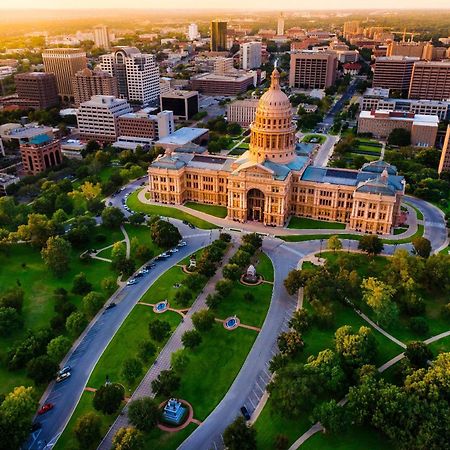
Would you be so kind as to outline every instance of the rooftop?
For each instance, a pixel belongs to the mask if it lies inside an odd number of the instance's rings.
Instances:
[[[384,110],[380,109],[373,111],[361,111],[359,117],[367,119],[387,119],[396,121],[412,121],[414,124],[426,126],[438,126],[439,122],[439,117],[436,115],[428,115],[416,114],[409,112]]]
[[[182,127],[171,134],[157,141],[157,145],[171,145],[182,146],[193,141],[198,138],[209,132],[209,130],[204,128]]]
[[[170,90],[170,91],[163,93],[161,93],[161,97],[164,98],[187,98],[192,97],[196,95],[198,95],[198,91],[180,90]]]
[[[192,80],[215,81],[225,81],[234,82],[243,81],[253,77],[253,73],[246,72],[244,73],[238,73],[234,74],[220,75],[212,73],[207,73],[196,75],[191,78]]]

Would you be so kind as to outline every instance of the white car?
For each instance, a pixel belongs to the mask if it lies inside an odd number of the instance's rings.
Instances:
[[[181,241],[180,243],[179,241],[178,247],[182,247],[187,246],[187,243],[185,241]]]
[[[137,284],[137,280],[133,278],[133,279],[128,280],[126,284],[127,286],[131,286],[132,285]]]
[[[169,252],[171,253],[175,253],[179,251],[177,248],[172,248],[174,249],[170,249]]]
[[[65,372],[57,377],[56,380],[57,383],[61,382],[67,379],[71,376],[71,372]]]

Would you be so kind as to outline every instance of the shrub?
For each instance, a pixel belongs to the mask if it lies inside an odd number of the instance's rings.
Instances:
[[[148,330],[149,328],[149,333],[152,339],[158,341],[162,341],[169,335],[171,331],[171,327],[169,323],[163,320],[157,319],[155,319],[149,323]]]
[[[120,405],[124,398],[125,391],[122,385],[116,383],[104,385],[97,389],[94,395],[93,401],[93,405],[96,410],[101,411],[106,414],[112,414],[117,411]]]
[[[196,347],[201,343],[202,339],[201,335],[198,331],[194,329],[195,330],[189,330],[185,332],[182,336],[182,342],[184,347],[192,349]]]
[[[149,340],[144,340],[139,343],[138,348],[138,356],[144,363],[148,363],[156,353],[157,349],[153,342]]]
[[[211,329],[215,321],[214,315],[210,310],[204,309],[197,312],[192,315],[192,321],[196,329],[201,332],[205,332]]]
[[[143,431],[149,431],[153,429],[156,425],[160,416],[160,412],[157,401],[149,397],[145,397],[140,399],[130,402],[128,409],[128,417],[131,424],[135,426],[138,430]]]

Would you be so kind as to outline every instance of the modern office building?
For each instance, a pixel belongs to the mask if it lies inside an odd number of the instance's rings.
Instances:
[[[336,79],[337,65],[337,60],[336,55],[326,52],[303,51],[298,53],[291,53],[289,83],[290,87],[308,89],[324,89],[333,85]]]
[[[443,145],[439,164],[438,169],[438,173],[440,174],[445,171],[448,172],[450,171],[450,125],[448,125]]]
[[[20,150],[23,166],[23,172],[29,175],[36,175],[46,170],[61,164],[62,160],[60,141],[52,138],[47,135],[38,135],[26,142],[21,142],[20,146]]]
[[[87,62],[86,53],[80,49],[70,48],[56,48],[52,49],[46,49],[42,54],[43,61],[45,72],[54,74],[56,78],[58,93],[63,101],[73,101],[73,85],[72,80],[76,73],[81,70],[87,68]]]
[[[174,118],[172,111],[162,111],[155,115],[149,113],[145,110],[123,114],[117,117],[117,132],[119,137],[135,137],[150,138],[155,141],[169,135],[175,131]]]
[[[414,99],[445,100],[450,100],[450,60],[445,60],[443,61],[420,61],[415,63],[413,68],[408,97]]]
[[[136,47],[120,47],[112,53],[100,57],[101,62],[100,65],[102,70],[117,78],[119,93],[120,97],[130,101],[146,105],[156,103],[159,97],[160,91],[160,79],[159,70],[154,55],[146,54],[142,54]]]
[[[408,112],[391,111],[383,110],[374,110],[370,111],[361,111],[358,120],[358,133],[370,133],[375,137],[379,139],[387,139],[390,133],[395,129],[401,128],[407,130],[411,133],[411,145],[419,147],[433,147],[435,143],[437,135],[439,120],[438,116],[421,115]]]
[[[190,41],[193,41],[199,38],[200,34],[199,33],[197,24],[193,23],[188,26],[188,31],[187,36]]]
[[[119,99],[111,96],[97,95],[91,98],[91,100],[81,103],[77,113],[77,117],[78,127],[81,139],[90,140],[96,140],[103,143],[110,143],[115,141],[118,135],[117,122],[117,118],[124,114],[131,113],[132,109],[125,99]]]
[[[428,42],[400,42],[394,41],[387,44],[387,52],[386,56],[390,57],[391,56],[416,57],[420,59],[431,59],[432,55],[432,44]]]
[[[360,99],[360,108],[362,111],[381,110],[410,112],[421,115],[435,115],[439,117],[439,120],[446,120],[450,113],[450,102],[445,101],[412,99],[389,98],[389,89],[379,88],[368,88]]]
[[[378,57],[373,67],[373,79],[372,86],[378,88],[385,88],[403,92],[407,92],[409,88],[414,65],[415,62],[419,61],[419,58],[396,56],[389,57]]]
[[[209,95],[237,95],[246,91],[250,86],[255,85],[254,74],[252,73],[240,73],[224,75],[220,75],[207,73],[197,75],[191,78],[192,89]]]
[[[117,78],[104,71],[98,70],[93,70],[86,68],[76,73],[73,79],[74,100],[76,106],[91,99],[92,96],[97,95],[105,95],[119,97]]]
[[[59,104],[59,100],[56,79],[54,74],[41,72],[29,72],[15,75],[14,80],[15,80],[16,90],[17,94],[22,106],[38,109],[42,109],[54,107]]]
[[[257,99],[246,99],[244,100],[237,100],[231,103],[227,103],[227,119],[230,123],[234,122],[239,124],[242,126],[248,126],[254,121],[259,100]]]
[[[227,22],[218,20],[212,20],[210,29],[211,35],[210,50],[215,52],[218,51],[227,51]]]
[[[110,38],[109,34],[108,27],[104,26],[96,26],[94,29],[94,41],[95,45],[97,48],[101,48],[105,50],[110,50],[111,45],[110,44]]]
[[[175,119],[180,120],[190,120],[199,110],[199,97],[197,91],[175,90],[172,90],[160,95],[160,107],[161,111],[167,110],[172,111]]]
[[[248,70],[260,68],[261,64],[262,46],[261,42],[250,42],[241,44],[240,51],[240,56],[241,66],[244,70]]]
[[[227,206],[228,219],[239,222],[254,221],[273,226],[283,226],[292,215],[346,223],[349,229],[370,233],[388,234],[401,218],[400,208],[405,186],[403,177],[397,175],[396,168],[380,160],[367,164],[359,171],[311,166],[309,157],[298,155],[295,139],[296,128],[292,120],[292,109],[288,97],[280,90],[278,70],[274,70],[270,88],[260,99],[251,129],[249,150],[237,159],[229,157],[167,150],[165,155],[158,157],[150,166],[148,171],[149,179],[147,194],[152,201],[168,204],[182,204],[187,201]]]

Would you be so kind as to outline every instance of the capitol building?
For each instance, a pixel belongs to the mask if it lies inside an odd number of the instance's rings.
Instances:
[[[366,164],[359,170],[340,169],[314,166],[308,156],[303,156],[298,150],[295,134],[296,129],[292,119],[292,110],[288,97],[280,90],[279,73],[276,69],[272,72],[270,89],[263,94],[259,101],[254,122],[250,126],[250,149],[238,158],[211,155],[189,146],[168,150],[151,164],[148,170],[149,181],[148,196],[151,201],[167,204],[182,204],[187,201],[226,206],[228,219],[239,222],[254,221],[273,226],[284,226],[291,216],[297,216],[346,223],[348,229],[370,233],[387,234],[399,223],[401,212],[400,206],[405,187],[404,178],[398,175],[395,167],[379,160]]]

